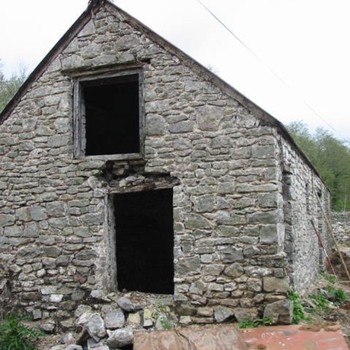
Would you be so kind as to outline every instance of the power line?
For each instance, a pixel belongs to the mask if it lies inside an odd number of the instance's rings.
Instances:
[[[320,113],[305,100],[301,95],[296,93],[282,77],[256,53],[237,35],[233,31],[214,13],[204,4],[203,4],[201,0],[196,0],[215,20],[222,26],[249,52],[266,68],[272,73],[274,77],[278,79],[285,87],[292,91],[295,95],[299,97],[304,105],[317,117],[325,123],[334,133],[339,135],[339,132],[329,123],[322,117]],[[350,141],[343,138],[339,137],[343,142],[350,144]]]
[[[277,72],[275,71],[265,62],[241,39],[221,20],[204,4],[199,0],[196,1],[211,15],[211,16],[229,32],[240,44],[244,47],[262,64],[277,78],[280,82],[288,88],[288,86],[285,81],[281,78]]]

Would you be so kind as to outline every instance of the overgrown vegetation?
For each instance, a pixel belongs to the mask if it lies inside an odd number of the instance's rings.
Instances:
[[[336,276],[327,274],[322,276],[326,285],[319,288],[305,298],[301,298],[299,294],[295,292],[291,292],[289,296],[294,305],[293,322],[295,325],[303,321],[313,321],[318,318],[324,318],[328,316],[329,312],[341,306],[350,301],[350,294],[343,289],[336,286],[337,278]]]
[[[328,318],[330,312],[336,310],[340,307],[347,305],[350,301],[350,294],[343,289],[337,284],[338,280],[335,275],[328,274],[324,274],[319,277],[321,277],[320,284],[323,286],[318,288],[312,293],[305,297],[301,297],[299,293],[293,291],[289,293],[289,298],[293,304],[293,315],[292,322],[293,324],[306,323],[321,323]],[[263,317],[258,319],[239,322],[239,328],[254,328],[264,326],[270,326],[272,323],[271,319]]]
[[[311,133],[306,125],[302,122],[293,122],[287,126],[287,128],[298,145],[306,155],[317,170],[330,190],[331,194],[331,199],[332,209],[336,211],[350,210],[350,148],[343,142],[339,140],[322,128],[318,128],[315,133]]]
[[[15,94],[26,79],[26,74],[25,69],[20,69],[20,73],[12,75],[9,79],[6,79],[4,75],[1,70],[0,70],[0,114],[6,105]],[[1,69],[1,61],[0,63],[0,69]]]
[[[13,314],[9,314],[0,324],[0,350],[36,350],[35,342],[39,337],[43,335],[42,332],[33,329],[25,325],[20,318]]]
[[[302,321],[310,319],[306,316],[302,302],[302,300],[300,296],[297,292],[293,291],[289,293],[289,299],[292,301],[293,305],[293,316],[292,323],[294,324],[298,324]]]
[[[341,288],[337,288],[333,286],[329,285],[325,288],[319,289],[317,292],[313,293],[309,296],[311,303],[310,307],[308,307],[308,313],[313,314],[322,315],[328,313],[331,308],[337,307],[349,301],[350,297],[348,293],[347,293]]]

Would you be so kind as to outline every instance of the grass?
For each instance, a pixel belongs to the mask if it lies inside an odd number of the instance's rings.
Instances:
[[[333,286],[329,286],[327,287],[328,299],[336,304],[338,304],[340,305],[349,301],[350,299],[350,295],[341,288],[334,288]]]
[[[328,282],[332,284],[334,284],[338,280],[337,276],[333,274],[323,273],[324,274],[320,274],[322,275],[320,276]]]
[[[312,321],[313,317],[326,317],[332,309],[334,309],[350,301],[350,294],[345,291],[344,289],[336,287],[337,278],[335,275],[327,274],[323,274],[322,276],[326,283],[323,287],[318,289],[303,300],[300,297],[295,291],[290,294],[290,298],[293,302],[294,306],[294,312],[293,323],[298,323],[303,320]]]
[[[5,318],[0,324],[0,350],[36,350],[35,342],[39,337],[43,335],[42,332],[33,329],[23,324],[22,320],[13,314],[8,314]]]

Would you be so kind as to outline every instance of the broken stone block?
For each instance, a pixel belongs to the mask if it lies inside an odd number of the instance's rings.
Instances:
[[[120,309],[115,309],[106,313],[105,318],[104,316],[105,326],[108,329],[113,329],[122,328],[124,325],[125,321],[125,317],[123,311]]]
[[[232,309],[226,307],[220,306],[219,306],[214,309],[214,317],[216,321],[216,322],[220,323],[224,322],[228,320],[234,316],[234,313]]]
[[[82,305],[84,304],[80,305],[79,305],[75,311],[74,315],[77,317],[79,317],[83,314],[87,312],[88,312],[92,313],[92,309],[91,306],[87,305]]]
[[[143,328],[149,328],[153,326],[153,324],[152,311],[149,309],[144,309],[143,318]]]
[[[110,302],[111,301],[104,292],[105,291],[99,290],[92,290],[90,296],[90,297],[99,301],[108,302]]]
[[[255,308],[235,308],[234,311],[234,315],[237,321],[237,322],[241,322],[249,320],[254,320],[258,318],[258,310]]]
[[[90,307],[90,310],[87,311],[81,314],[75,323],[79,326],[83,326],[87,323],[90,318],[94,313]]]
[[[39,328],[46,333],[53,333],[55,329],[56,325],[54,321],[52,320],[47,320],[47,321],[40,323]]]
[[[39,309],[34,309],[32,313],[33,320],[38,320],[42,318],[42,311]]]
[[[135,312],[140,310],[143,308],[139,305],[133,304],[129,299],[125,297],[122,297],[117,300],[117,304],[121,307],[120,308],[127,312]]]
[[[62,342],[67,345],[73,344],[75,343],[75,339],[72,333],[67,333],[67,335],[66,333],[62,339]]]
[[[192,320],[190,316],[180,316],[180,318],[179,323],[183,325],[188,325],[192,323]]]
[[[140,313],[136,312],[138,313],[130,313],[128,316],[127,320],[127,324],[134,327],[141,327],[141,325],[142,321]]]
[[[280,300],[267,305],[265,308],[264,313],[264,317],[269,318],[272,322],[274,324],[290,324],[292,323],[293,315],[293,304],[290,300],[286,299],[287,300]]]
[[[74,326],[74,319],[72,319],[70,318],[60,322],[60,324],[63,330],[68,330],[73,328]]]
[[[106,344],[111,348],[116,348],[125,346],[133,343],[133,331],[131,327],[125,327],[127,328],[123,328],[112,331],[107,330],[108,338]]]
[[[92,314],[85,326],[90,336],[97,341],[104,337],[106,335],[106,331],[104,321],[101,316],[97,313],[93,313],[95,314]]]

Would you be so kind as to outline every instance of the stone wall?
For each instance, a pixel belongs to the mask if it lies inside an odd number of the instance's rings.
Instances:
[[[131,26],[126,16],[107,3],[58,54],[43,73],[30,87],[11,115],[0,126],[0,262],[7,270],[2,280],[8,298],[38,319],[56,316],[65,327],[74,309],[89,298],[93,290],[116,291],[116,261],[112,247],[111,196],[119,190],[135,190],[134,180],[152,174],[161,174],[177,179],[173,187],[175,292],[173,298],[177,313],[195,323],[211,323],[216,321],[215,313],[225,314],[221,321],[234,317],[239,321],[262,316],[267,305],[285,300],[292,285],[302,291],[317,274],[319,254],[315,237],[311,232],[307,218],[320,219],[314,194],[320,190],[324,201],[328,195],[316,175],[286,141],[282,141],[275,127],[267,125],[233,98],[192,70],[191,66],[140,31]],[[145,124],[144,160],[112,161],[113,185],[106,176],[106,160],[98,157],[75,158],[73,143],[73,74],[94,67],[133,65],[143,63]],[[310,183],[310,192],[305,192],[305,182]],[[288,219],[285,245],[285,215]],[[130,169],[137,172],[130,179]]]
[[[324,251],[320,248],[315,230],[312,223],[313,222],[320,236],[325,247],[329,253],[331,246],[329,235],[324,217],[322,214],[321,205],[325,213],[329,213],[330,209],[329,205],[330,201],[329,192],[314,170],[308,165],[288,143],[282,141],[282,150],[281,159],[283,171],[281,175],[282,179],[286,229],[285,250],[288,256],[289,266],[289,272],[295,290],[303,294],[309,289],[319,272],[323,270],[325,261],[325,256]]]
[[[332,212],[332,226],[335,238],[338,244],[348,246],[350,245],[350,212]]]

